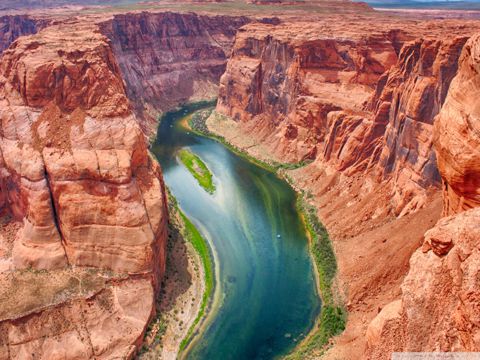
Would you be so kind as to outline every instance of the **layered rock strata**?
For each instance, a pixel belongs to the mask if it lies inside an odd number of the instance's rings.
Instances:
[[[443,218],[431,229],[425,233],[422,247],[415,252],[410,261],[410,270],[402,285],[402,294],[396,302],[385,307],[370,325],[367,333],[368,355],[370,359],[387,359],[386,355],[393,351],[480,351],[480,329],[478,317],[478,309],[480,305],[480,287],[478,282],[480,233],[479,184],[480,142],[478,126],[478,107],[472,99],[480,90],[480,36],[476,35],[469,39],[462,52],[458,73],[451,84],[445,103],[435,121],[434,144],[438,160],[438,165],[443,182],[444,214],[451,216]]]
[[[242,131],[252,135],[249,146],[254,153],[257,145],[259,154],[283,162],[315,161],[312,167],[327,166],[349,175],[374,172],[381,182],[392,178],[393,211],[397,215],[403,215],[420,207],[425,203],[426,190],[431,186],[439,186],[440,180],[432,144],[433,120],[443,104],[451,81],[457,70],[457,65],[462,47],[475,28],[466,30],[453,22],[425,25],[423,39],[414,39],[414,31],[422,31],[417,24],[412,23],[412,32],[392,29],[392,25],[379,24],[376,33],[367,32],[360,20],[353,29],[345,30],[327,23],[316,24],[317,28],[307,31],[307,24],[295,23],[273,26],[248,25],[240,30],[226,74],[222,77],[217,111],[237,121]],[[447,29],[450,35],[439,40],[437,34]]]
[[[361,19],[350,22],[338,19],[323,23],[286,23],[275,26],[245,26],[239,32],[226,72],[222,78],[217,113],[207,121],[209,128],[236,146],[267,161],[312,163],[286,173],[296,187],[308,192],[331,236],[337,256],[339,271],[336,286],[349,312],[347,328],[324,357],[329,359],[377,356],[387,358],[394,349],[424,350],[452,329],[444,324],[436,331],[435,322],[441,323],[444,311],[433,285],[421,292],[415,287],[430,276],[436,285],[432,271],[423,266],[418,271],[426,276],[419,280],[404,279],[410,267],[430,261],[416,254],[424,241],[424,233],[440,219],[442,209],[441,188],[443,179],[445,214],[477,206],[478,188],[475,183],[479,147],[476,142],[474,97],[477,93],[475,49],[465,43],[479,29],[477,24],[466,27],[453,21],[433,22],[376,23],[376,31],[372,33]],[[365,341],[368,325],[375,318],[368,332],[369,344],[382,339],[394,345],[396,336],[404,336],[408,324],[398,325],[402,333],[391,331],[389,338],[377,330],[400,313],[412,314],[421,309],[417,296],[423,296],[436,311],[421,330],[429,340],[415,340],[415,331],[411,336],[411,346],[399,339],[397,347],[366,345]],[[478,214],[473,211],[457,222],[461,233],[475,233],[472,227]],[[474,330],[467,335],[469,343],[458,340],[450,350],[469,350],[475,335]],[[451,286],[446,284],[444,294],[452,304],[457,304]],[[402,289],[411,299],[407,309],[401,299]],[[471,329],[475,321],[463,323],[462,329]],[[406,293],[405,285],[417,281]],[[469,239],[471,248],[477,236]]]
[[[203,16],[192,13],[182,14],[166,12],[157,14],[151,13],[125,14],[116,15],[112,20],[102,24],[102,32],[111,39],[114,52],[127,86],[127,95],[135,106],[137,114],[145,119],[145,128],[150,136],[155,133],[156,127],[156,118],[159,113],[170,109],[180,103],[216,98],[219,80],[225,69],[227,59],[230,53],[236,31],[240,27],[250,21],[247,17],[215,16]]]
[[[25,15],[16,15],[14,16],[4,16],[0,17],[0,54],[9,47],[11,43],[21,36],[26,35],[35,34],[37,31],[46,26],[47,22],[46,20],[33,19]]]
[[[131,358],[142,341],[147,323],[154,312],[155,295],[165,268],[165,249],[167,213],[164,188],[159,165],[149,156],[145,137],[131,108],[120,72],[109,42],[96,26],[85,22],[70,22],[49,27],[32,36],[19,38],[4,54],[0,66],[0,171],[0,207],[15,220],[23,223],[17,231],[2,234],[1,280],[5,283],[0,297],[7,296],[14,286],[19,291],[30,286],[28,281],[18,288],[18,282],[26,268],[38,275],[44,272],[51,275],[43,279],[38,301],[19,312],[13,309],[4,309],[7,315],[0,321],[0,358],[28,358],[29,354],[45,358]],[[43,296],[43,290],[54,287],[59,276],[66,271],[71,272],[64,286],[60,286],[51,294]],[[87,267],[96,276],[84,282],[78,273]],[[84,290],[100,279],[104,282],[90,291]],[[21,301],[29,302],[28,296]],[[79,283],[79,289],[72,286]]]
[[[445,203],[444,208],[445,214],[449,215],[480,206],[480,124],[479,120],[480,110],[477,99],[480,91],[480,37],[477,35],[469,40],[463,51],[459,72],[452,83],[445,104],[435,122],[435,145],[439,169],[442,176]]]

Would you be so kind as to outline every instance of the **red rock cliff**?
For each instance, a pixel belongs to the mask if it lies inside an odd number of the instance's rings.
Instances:
[[[245,26],[238,34],[233,53],[221,82],[218,107],[219,112],[241,122],[261,141],[269,144],[270,153],[281,162],[293,162],[315,158],[320,149],[318,145],[327,142],[328,133],[328,113],[340,110],[346,110],[352,115],[362,115],[363,105],[367,100],[376,81],[397,59],[395,46],[388,32],[378,32],[366,35],[352,33],[347,38],[335,35],[339,29],[329,27],[322,23],[318,24],[310,31],[304,31],[311,23],[292,23],[278,26],[256,25]]]
[[[385,22],[376,18],[376,30],[372,33],[367,19],[345,17],[307,25],[299,22],[270,26],[247,25],[240,30],[226,72],[222,77],[217,113],[206,122],[210,129],[251,154],[269,161],[292,162],[311,159],[311,164],[286,172],[296,187],[308,192],[333,240],[339,268],[338,287],[345,290],[345,302],[349,315],[346,332],[335,341],[336,345],[324,356],[328,359],[353,359],[364,353],[368,324],[375,319],[368,331],[369,344],[381,338],[393,345],[398,334],[387,337],[378,333],[386,319],[396,318],[402,309],[401,290],[414,296],[421,279],[407,291],[410,275],[403,281],[413,263],[427,261],[415,252],[424,241],[424,234],[440,219],[441,207],[440,184],[442,175],[448,204],[455,208],[470,208],[479,200],[475,184],[478,152],[472,116],[457,116],[452,128],[457,137],[448,136],[451,119],[443,114],[459,112],[464,106],[474,115],[475,66],[462,64],[456,79],[461,53],[467,39],[480,29],[473,21],[468,27],[453,21],[431,22]],[[434,302],[454,291],[448,286],[437,299],[433,284],[426,292],[439,312],[429,320],[441,323],[442,305]],[[399,339],[397,349],[430,349],[414,331],[410,347]],[[458,228],[466,233],[475,222],[476,212],[458,221]],[[434,325],[420,329],[432,339],[442,337],[443,329],[433,333]],[[388,358],[393,347],[376,347],[379,358]],[[418,271],[428,277],[434,272],[423,266]],[[469,91],[465,92],[460,83],[466,83]],[[457,157],[463,168],[456,168]],[[449,140],[435,140],[443,136]],[[407,328],[401,327],[403,336]],[[381,316],[375,317],[381,308]]]
[[[403,214],[423,206],[426,200],[425,190],[432,186],[438,186],[440,182],[435,153],[432,146],[434,117],[438,114],[445,100],[451,82],[457,71],[460,54],[468,36],[448,36],[441,39],[419,39],[406,43],[401,50],[397,64],[388,72],[383,75],[377,86],[375,94],[368,107],[374,112],[373,122],[378,124],[377,144],[373,154],[375,154],[376,170],[382,179],[393,178],[394,210],[396,214]]]
[[[127,95],[135,106],[138,114],[151,120],[145,126],[151,136],[156,130],[155,116],[160,112],[168,110],[183,102],[216,98],[219,78],[224,71],[237,29],[251,20],[245,17],[215,16],[201,16],[193,13],[183,14],[166,12],[168,13],[157,13],[123,14],[115,16],[112,20],[102,24],[102,32],[111,39],[114,52],[127,85]]]
[[[5,306],[0,315],[0,358],[22,359],[31,353],[48,358],[62,356],[68,358],[130,358],[141,343],[146,326],[154,310],[155,294],[165,267],[165,252],[167,212],[164,189],[159,166],[148,154],[145,137],[131,108],[118,66],[107,38],[99,33],[97,26],[84,23],[65,23],[47,28],[35,35],[21,38],[4,52],[0,68],[0,206],[22,225],[18,227],[13,223],[3,228],[0,238],[1,242],[0,278]]]
[[[0,17],[0,54],[9,47],[11,43],[21,36],[26,35],[34,34],[40,29],[46,26],[47,21],[33,19],[27,16],[23,15],[17,15],[15,16],[4,16]]]
[[[221,82],[217,111],[234,119],[245,132],[252,135],[251,152],[257,147],[257,156],[269,157],[281,162],[295,162],[315,158],[314,168],[327,165],[348,175],[367,172],[384,181],[391,179],[393,196],[392,209],[396,215],[403,215],[423,206],[427,189],[440,183],[432,142],[433,132],[433,120],[443,104],[451,81],[456,72],[461,50],[471,31],[452,23],[426,25],[424,30],[412,22],[412,32],[393,30],[391,24],[379,23],[376,32],[367,31],[360,19],[350,27],[319,22],[311,31],[312,24],[294,23],[275,26],[251,24],[242,28],[237,37],[233,53]],[[424,39],[414,40],[414,30],[425,33]],[[439,31],[449,31],[449,35],[438,39]],[[393,24],[407,29],[406,24]]]
[[[463,50],[457,75],[452,82],[444,104],[434,123],[434,145],[437,153],[438,165],[443,182],[444,214],[451,215],[440,220],[434,228],[425,233],[423,246],[415,252],[410,261],[410,270],[402,285],[402,294],[399,300],[385,308],[368,327],[368,356],[373,359],[386,359],[391,351],[480,351],[480,331],[478,316],[478,309],[480,302],[480,287],[478,282],[480,231],[479,195],[480,191],[480,142],[478,122],[478,107],[474,100],[480,91],[480,36],[476,35],[469,39]]]
[[[445,201],[444,208],[446,216],[476,207],[480,206],[480,126],[479,121],[480,111],[477,99],[480,89],[480,67],[479,63],[480,41],[478,35],[470,40],[463,52],[459,72],[452,84],[445,104],[435,122],[435,144],[439,167],[443,180],[444,197]]]

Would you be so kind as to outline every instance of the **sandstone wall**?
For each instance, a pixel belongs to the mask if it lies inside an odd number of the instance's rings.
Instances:
[[[215,16],[201,16],[193,13],[183,14],[166,12],[168,13],[117,14],[112,20],[102,24],[102,32],[111,39],[114,52],[127,86],[127,95],[134,105],[137,113],[146,119],[145,128],[151,136],[156,130],[156,117],[159,113],[170,109],[183,102],[216,98],[219,78],[223,73],[238,28],[250,21],[245,17]]]
[[[165,269],[165,253],[168,218],[164,186],[159,165],[148,153],[145,136],[127,98],[123,80],[109,40],[99,32],[98,27],[88,22],[69,22],[49,27],[32,36],[19,38],[3,55],[0,66],[0,206],[22,225],[17,233],[0,236],[0,244],[9,250],[0,254],[0,282],[4,284],[0,297],[10,298],[10,287],[14,286],[14,296],[27,290],[31,285],[20,281],[15,284],[7,281],[12,277],[20,279],[25,271],[45,271],[52,275],[43,280],[38,295],[42,311],[32,317],[29,311],[39,312],[36,306],[0,323],[3,329],[0,336],[0,358],[23,358],[32,353],[44,358],[55,358],[63,354],[68,358],[111,357],[131,358],[140,344],[148,322],[154,312],[155,296]],[[72,268],[71,284],[75,284],[75,272],[85,268],[97,274],[97,279],[108,278],[108,282],[93,294],[76,295],[73,290],[54,295],[62,301],[41,294],[55,285],[56,275]],[[80,289],[90,285],[81,281]],[[20,301],[28,303],[29,295]]]
[[[479,305],[473,280],[476,266],[475,247],[480,237],[477,233],[478,211],[474,210],[441,220],[441,185],[443,181],[444,214],[452,214],[478,206],[478,139],[475,122],[478,66],[475,32],[480,30],[475,22],[466,27],[452,21],[431,22],[377,23],[374,32],[362,26],[363,19],[335,19],[329,22],[303,24],[299,22],[263,27],[248,25],[239,30],[232,55],[221,81],[217,114],[206,122],[210,129],[244,150],[267,161],[290,162],[313,160],[309,165],[285,172],[297,188],[308,192],[310,201],[317,206],[319,217],[329,230],[336,252],[339,270],[336,284],[349,312],[347,328],[324,357],[328,359],[389,358],[392,351],[477,350],[477,327],[473,309]]]
[[[47,21],[43,20],[33,19],[25,15],[16,15],[14,16],[4,16],[0,17],[0,54],[9,47],[11,43],[21,36],[26,35],[34,34],[40,29],[47,25]]]
[[[372,161],[376,162],[376,171],[383,180],[391,177],[393,181],[394,205],[396,214],[404,213],[423,206],[425,199],[425,190],[432,186],[439,187],[440,181],[435,153],[433,147],[433,130],[434,118],[439,112],[444,102],[452,80],[457,71],[461,51],[468,37],[464,36],[453,36],[440,39],[419,39],[406,43],[402,49],[397,63],[390,71],[383,75],[368,106],[374,114],[374,122],[378,124],[377,145],[374,151],[375,157]]]
[[[451,81],[457,71],[459,56],[465,42],[475,29],[464,29],[453,23],[425,25],[423,29],[416,24],[402,24],[403,31],[391,25],[380,23],[374,32],[366,31],[360,20],[353,28],[345,29],[327,22],[315,25],[296,22],[274,26],[251,24],[239,30],[232,55],[221,81],[217,111],[235,120],[243,131],[254,139],[251,143],[260,145],[265,158],[272,158],[282,163],[314,160],[313,168],[328,166],[349,176],[368,173],[380,182],[390,181],[392,189],[391,210],[400,217],[425,205],[427,189],[441,185],[432,143],[434,120],[445,100]],[[415,39],[415,31],[426,33],[421,39]],[[439,31],[447,35],[438,36]]]
[[[277,26],[246,26],[238,34],[231,60],[221,81],[217,111],[245,124],[246,128],[256,137],[268,144],[271,154],[281,162],[294,162],[314,158],[324,150],[329,158],[333,149],[327,144],[330,123],[335,122],[328,114],[343,109],[350,122],[357,122],[363,116],[363,105],[367,101],[372,87],[381,75],[395,63],[397,56],[395,47],[387,32],[368,35],[353,35],[347,38],[335,38],[334,29],[324,29],[321,25],[310,32],[305,31],[307,24],[297,23]]]
[[[435,123],[435,146],[438,160],[438,164],[443,181],[444,198],[445,202],[444,206],[445,214],[449,215],[480,206],[480,124],[479,120],[480,110],[477,99],[480,92],[480,37],[477,35],[469,40],[463,51],[458,74],[453,81],[444,106]]]
[[[474,99],[480,91],[479,73],[480,65],[480,35],[474,35],[465,45],[460,59],[458,73],[452,82],[444,104],[434,123],[434,143],[443,184],[444,214],[451,216],[443,218],[430,230],[425,233],[423,245],[413,255],[410,261],[410,270],[402,285],[402,295],[396,303],[387,306],[370,325],[368,332],[368,356],[372,359],[387,359],[387,355],[392,351],[480,351],[480,330],[478,314],[480,288],[478,281],[478,271],[480,264],[478,247],[480,240],[479,182],[480,140],[478,129],[478,107]]]

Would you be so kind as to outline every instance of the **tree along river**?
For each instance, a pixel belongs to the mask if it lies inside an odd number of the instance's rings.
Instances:
[[[165,182],[177,199],[182,210],[207,240],[212,251],[216,269],[216,279],[214,301],[201,332],[195,339],[187,355],[188,359],[222,360],[231,359],[272,359],[286,354],[306,335],[313,325],[320,309],[320,301],[317,293],[312,262],[308,250],[308,240],[304,226],[295,205],[296,195],[287,183],[274,174],[248,161],[232,152],[219,142],[190,132],[181,125],[181,121],[193,110],[187,106],[178,111],[167,113],[161,120],[157,138],[152,150],[162,165]],[[213,174],[216,190],[214,194],[208,194],[178,160],[176,154],[181,148],[188,148],[202,159]]]

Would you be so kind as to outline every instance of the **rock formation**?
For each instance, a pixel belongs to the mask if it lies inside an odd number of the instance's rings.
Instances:
[[[445,214],[478,206],[478,169],[479,147],[475,121],[476,112],[473,98],[478,94],[476,54],[472,38],[461,53],[467,40],[479,29],[477,23],[465,28],[454,21],[387,23],[377,20],[375,33],[359,18],[337,20],[307,24],[295,22],[271,26],[248,25],[239,30],[232,54],[221,82],[217,113],[207,121],[209,128],[237,146],[267,161],[312,163],[286,173],[296,187],[308,192],[333,240],[339,266],[338,287],[345,288],[345,300],[349,315],[346,331],[325,355],[326,359],[355,358],[365,350],[365,333],[369,343],[367,356],[387,359],[393,350],[473,350],[475,331],[469,332],[475,321],[464,321],[459,329],[468,333],[461,340],[458,334],[440,346],[436,341],[457,326],[445,322],[440,297],[448,297],[451,310],[459,303],[450,282],[435,278],[428,265],[444,274],[450,260],[438,264],[438,255],[419,255],[424,233],[439,220],[441,209],[440,188],[443,177]],[[441,220],[438,225],[440,233],[451,234],[443,239],[433,229],[425,236],[439,248],[450,248],[457,228],[461,234],[476,234],[474,226],[478,212],[473,211],[459,219]],[[409,339],[405,338],[407,329],[422,324],[422,320],[401,323],[407,315],[413,317],[417,310],[424,313],[423,339],[413,331]],[[434,285],[446,281],[442,295],[435,294]],[[459,311],[459,318],[470,315],[471,310]],[[467,238],[471,249],[478,235]],[[430,277],[432,286],[418,289]],[[435,305],[437,312],[426,318]],[[465,293],[473,290],[465,283]],[[466,295],[472,305],[477,300]],[[446,227],[445,221],[456,223]]]
[[[415,252],[410,261],[410,270],[402,285],[402,296],[395,303],[395,311],[388,313],[383,310],[394,307],[388,304],[371,324],[368,331],[368,354],[370,359],[387,359],[386,355],[393,351],[480,351],[480,329],[478,317],[478,309],[480,302],[480,288],[478,280],[478,273],[480,266],[480,254],[478,248],[480,239],[479,178],[480,144],[478,125],[478,110],[472,98],[480,91],[480,59],[478,55],[480,50],[480,36],[476,35],[469,39],[462,52],[458,73],[451,84],[445,103],[435,121],[434,145],[436,149],[438,164],[443,183],[444,213],[449,216],[441,219],[435,227],[426,232],[422,247]]]
[[[478,312],[480,288],[477,280],[480,261],[478,242],[480,238],[480,230],[479,226],[480,212],[478,208],[457,215],[441,219],[434,228],[426,232],[423,247],[414,253],[410,261],[410,271],[403,282],[401,299],[385,307],[370,325],[367,334],[369,348],[368,359],[389,359],[392,351],[457,352],[479,351],[480,345],[479,336],[480,332]]]
[[[183,102],[215,97],[219,90],[217,113],[208,120],[208,128],[261,159],[304,166],[284,172],[296,187],[309,194],[333,240],[339,268],[336,284],[349,312],[347,328],[324,357],[385,359],[395,350],[479,351],[478,297],[480,175],[480,131],[477,101],[480,91],[480,36],[477,22],[399,20],[370,14],[332,16],[305,15],[292,9],[294,15],[257,22],[247,17],[165,13],[136,13],[42,20],[24,16],[0,17],[0,181],[0,359],[49,358],[132,358],[140,345],[148,322],[154,312],[154,299],[164,270],[167,213],[160,167],[148,154],[147,139],[155,133],[155,116]],[[338,9],[338,2],[321,2],[325,9]],[[62,2],[44,0],[42,6]]]
[[[154,301],[165,266],[165,248],[167,213],[164,189],[159,166],[148,154],[146,139],[130,106],[118,66],[107,38],[100,34],[98,27],[88,22],[71,22],[48,27],[35,35],[18,39],[4,54],[0,66],[0,166],[0,207],[14,219],[23,223],[18,230],[2,231],[2,252],[0,280],[3,284],[0,298],[18,300],[6,302],[0,324],[0,358],[26,358],[32,354],[45,358],[95,358],[132,357],[141,342],[148,322],[154,311]],[[30,289],[39,280],[42,286],[35,293]],[[19,302],[27,305],[17,310]]]
[[[127,94],[134,105],[138,115],[146,119],[144,127],[150,136],[156,132],[156,118],[160,112],[168,110],[180,103],[216,98],[219,80],[225,69],[227,58],[232,47],[236,30],[251,20],[245,17],[215,16],[200,16],[196,14],[179,14],[167,12],[155,14],[151,13],[123,14],[115,16],[112,20],[102,24],[102,32],[111,39],[114,52],[127,86]]]
[[[14,16],[4,16],[0,17],[0,54],[9,47],[11,43],[21,36],[26,35],[34,34],[40,29],[46,26],[47,22],[46,20],[41,20],[33,19],[27,16],[23,15],[16,15]]]
[[[217,111],[237,121],[242,131],[253,136],[251,151],[261,157],[274,159],[280,162],[296,162],[315,159],[313,168],[327,166],[350,175],[368,172],[376,175],[380,182],[392,178],[392,211],[397,215],[404,215],[424,205],[428,188],[439,185],[440,179],[432,146],[433,120],[443,104],[451,81],[456,72],[461,49],[474,29],[466,30],[452,22],[440,25],[433,23],[422,30],[412,23],[411,32],[392,29],[391,24],[379,23],[375,33],[367,31],[359,19],[353,29],[326,23],[317,23],[311,31],[306,31],[307,24],[299,22],[274,26],[252,24],[241,29],[225,74],[222,78]],[[438,40],[438,32],[449,28],[449,35]],[[423,39],[415,39],[414,31],[426,33]]]
[[[328,121],[327,114],[342,109],[350,111],[351,115],[360,113],[371,92],[368,87],[376,83],[379,76],[396,62],[396,54],[394,46],[387,33],[375,33],[370,36],[353,35],[345,40],[336,40],[334,34],[338,30],[319,23],[310,33],[305,31],[307,23],[294,23],[278,26],[262,25],[252,25],[244,27],[238,34],[233,53],[226,72],[222,78],[219,97],[218,111],[246,124],[257,137],[263,136],[262,141],[270,144],[271,153],[281,162],[292,162],[315,158],[318,150],[317,144],[325,141]]]
[[[463,52],[459,72],[452,84],[446,101],[435,123],[435,144],[439,168],[442,175],[445,202],[444,206],[445,214],[449,215],[480,206],[480,126],[479,122],[480,110],[475,99],[480,91],[480,62],[479,58],[480,44],[480,36],[470,39]]]
[[[451,81],[457,70],[460,53],[468,37],[459,35],[440,39],[419,39],[406,43],[401,50],[397,65],[384,75],[377,85],[376,91],[369,106],[374,112],[374,122],[379,125],[376,130],[378,143],[373,153],[379,156],[377,168],[381,178],[393,177],[395,214],[399,214],[414,210],[426,202],[425,189],[431,186],[438,186],[440,181],[436,161],[435,153],[432,146],[434,117],[437,115],[445,100]]]

